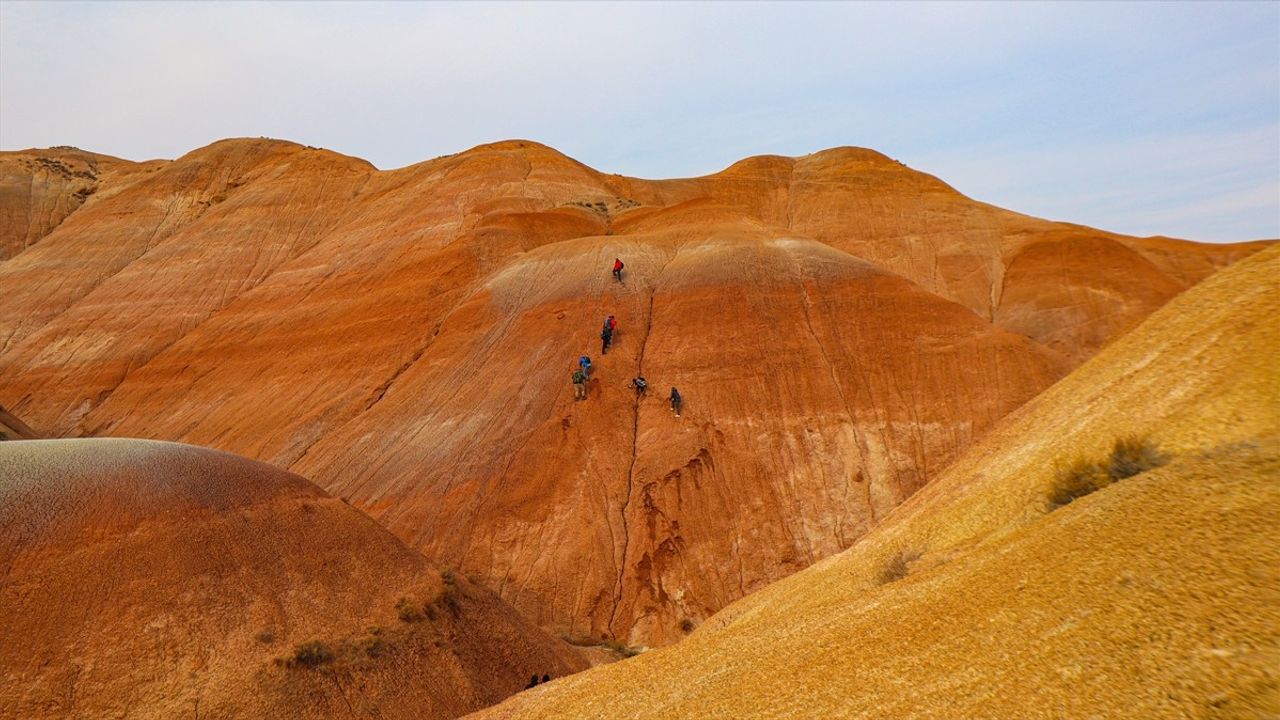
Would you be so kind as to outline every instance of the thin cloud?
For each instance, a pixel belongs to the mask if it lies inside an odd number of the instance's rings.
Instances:
[[[389,169],[509,136],[538,139],[602,170],[649,177],[689,176],[715,171],[753,153],[801,154],[836,145],[868,145],[941,177],[974,197],[1017,210],[1127,232],[1222,240],[1280,236],[1280,197],[1268,207],[1263,194],[1280,179],[1280,3],[1121,3],[741,3],[31,3],[0,2],[0,148],[70,144],[135,159],[176,156],[223,137],[267,135],[332,148]]]

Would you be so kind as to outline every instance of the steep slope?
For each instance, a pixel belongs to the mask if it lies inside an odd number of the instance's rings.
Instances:
[[[0,262],[20,253],[52,232],[60,223],[77,210],[104,185],[116,186],[127,185],[131,178],[148,170],[149,164],[140,164],[68,147],[16,152],[0,152]]]
[[[560,675],[585,666],[574,651],[526,622],[496,598],[462,578],[444,574],[369,519],[299,477],[253,461],[195,447],[147,441],[98,439],[11,442],[0,445],[0,616],[0,706],[14,717],[235,717],[290,718],[364,717],[447,718],[482,707],[520,689],[534,673]]]
[[[741,595],[847,547],[1000,419],[1189,283],[1262,245],[1222,247],[1129,238],[1020,216],[970,200],[941,182],[867,149],[841,148],[800,158],[754,157],[703,179],[644,181],[599,173],[537,143],[509,140],[386,173],[330,152],[277,141],[233,139],[201,149],[121,185],[107,183],[48,235],[1,266],[0,339],[0,400],[49,435],[137,435],[217,447],[302,473],[360,508],[437,561],[462,568],[558,634],[620,637],[631,643],[664,643]],[[567,374],[583,352],[596,357],[598,371],[587,403],[573,404]],[[622,322],[614,350],[598,358],[598,325],[607,313]],[[661,400],[673,385],[682,388],[688,412],[677,423]],[[654,396],[638,401],[625,384],[638,372],[650,379]],[[615,256],[627,261],[626,283],[612,283],[607,269]]]
[[[482,713],[478,717],[962,717],[1271,717],[1280,711],[1280,400],[1280,370],[1270,359],[1280,352],[1280,248],[1272,248],[1219,273],[1171,302],[1129,334],[1008,418],[851,549],[739,601],[678,645],[557,682]],[[1057,468],[1078,458],[1105,457],[1115,438],[1131,433],[1150,436],[1172,457],[1167,465],[1118,482],[1056,510],[1051,502]]]

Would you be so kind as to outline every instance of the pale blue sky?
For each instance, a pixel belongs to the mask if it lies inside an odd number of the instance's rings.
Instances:
[[[1160,234],[1217,241],[1280,237],[1280,3],[695,4],[35,3],[0,1],[0,149],[66,144],[133,159],[174,157],[223,137],[267,135],[330,148],[392,168],[513,136],[542,141],[600,170],[649,178],[707,174],[752,154],[799,155],[837,145],[869,146],[943,179],[974,198],[1026,213],[1140,235]]]

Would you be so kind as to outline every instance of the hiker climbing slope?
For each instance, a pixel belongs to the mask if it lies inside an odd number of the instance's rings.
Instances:
[[[622,281],[622,271],[624,267],[624,263],[619,258],[615,258],[612,269],[612,273],[618,283]]]
[[[602,342],[602,354],[606,354],[612,343],[613,334],[616,330],[617,322],[614,315],[608,315],[604,321],[600,335]]]
[[[638,376],[630,382],[629,387],[635,388],[637,399],[641,398],[645,395],[647,388],[647,382],[643,376]]]
[[[670,403],[676,417],[680,417],[682,405],[682,397],[677,389],[673,386],[669,397]]]
[[[574,400],[582,400],[586,398],[586,390],[587,374],[581,367],[573,372],[572,377],[572,381],[574,388]]]

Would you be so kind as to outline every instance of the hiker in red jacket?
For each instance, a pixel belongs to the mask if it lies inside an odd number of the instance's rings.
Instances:
[[[615,258],[612,270],[612,273],[616,280],[616,281],[621,282],[622,278],[621,277],[624,264],[619,258]]]

